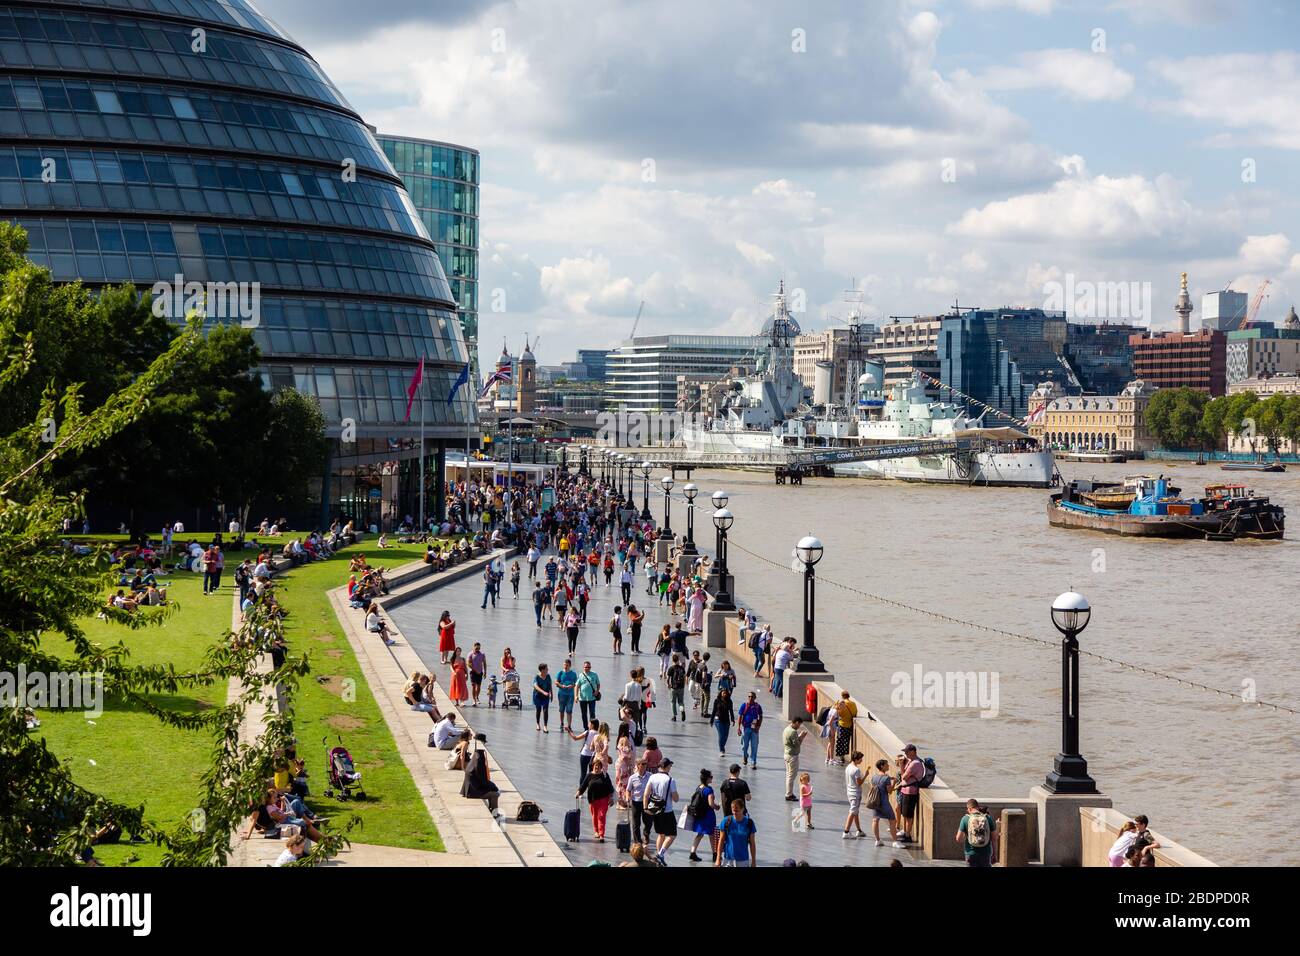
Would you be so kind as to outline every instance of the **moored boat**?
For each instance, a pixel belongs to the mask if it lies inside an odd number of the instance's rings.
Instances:
[[[1220,466],[1221,470],[1230,471],[1246,471],[1276,473],[1287,471],[1286,466],[1280,462],[1269,462],[1259,461],[1257,462],[1225,462]]]
[[[1243,485],[1210,485],[1204,498],[1181,498],[1163,477],[1138,476],[1122,485],[1079,481],[1069,482],[1062,491],[1050,496],[1047,506],[1049,524],[1055,527],[1077,528],[1130,536],[1234,540],[1240,538],[1275,540],[1282,538],[1284,531],[1284,510],[1264,496],[1256,495]],[[1097,506],[1096,501],[1103,502],[1131,492],[1134,497],[1125,510]]]

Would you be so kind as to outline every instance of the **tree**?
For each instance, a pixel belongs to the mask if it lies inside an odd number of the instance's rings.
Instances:
[[[1229,396],[1222,396],[1212,399],[1206,404],[1202,417],[1201,428],[1206,437],[1216,448],[1221,447],[1229,434],[1241,435],[1243,431],[1243,424],[1250,407],[1258,401],[1257,396],[1252,392],[1244,392]]]
[[[1160,389],[1152,397],[1146,409],[1146,419],[1147,427],[1163,447],[1176,448],[1186,448],[1204,444],[1207,439],[1214,440],[1201,429],[1205,408],[1209,401],[1207,394],[1194,389],[1184,387],[1175,389]]]
[[[241,745],[239,730],[250,704],[268,698],[278,684],[290,700],[308,666],[305,657],[293,658],[269,673],[258,673],[258,663],[282,631],[279,620],[258,607],[236,634],[217,634],[198,671],[182,674],[169,665],[134,665],[124,644],[106,647],[88,640],[80,621],[98,612],[123,627],[143,628],[160,622],[173,608],[145,608],[131,614],[101,605],[111,581],[106,552],[81,557],[61,545],[61,519],[83,507],[83,496],[56,489],[56,469],[77,465],[134,424],[176,371],[203,346],[201,320],[194,316],[135,378],[94,405],[85,402],[80,382],[59,390],[47,383],[29,421],[0,433],[0,673],[79,674],[101,681],[104,699],[143,711],[166,724],[213,737],[212,763],[204,773],[196,810],[186,822],[167,828],[148,820],[143,807],[128,807],[78,785],[45,740],[27,731],[23,706],[10,700],[0,710],[0,863],[7,865],[69,865],[99,829],[110,823],[164,847],[164,865],[221,865],[230,854],[232,833],[254,805],[273,770],[274,755],[292,742],[292,708],[269,714],[263,734],[249,746]],[[67,365],[39,364],[56,353],[37,345],[35,332],[56,322],[42,309],[92,317],[97,309],[78,285],[54,295],[47,271],[4,251],[6,234],[0,236],[0,409],[30,400],[34,382]],[[158,697],[224,680],[239,682],[239,698],[223,706],[189,713],[163,706]],[[335,833],[320,843],[313,853],[334,854],[346,838]],[[57,634],[65,638],[66,650],[55,653],[42,637]]]
[[[1249,407],[1246,418],[1253,422],[1254,434],[1265,438],[1269,451],[1276,453],[1286,430],[1287,417],[1290,407],[1287,395],[1275,394],[1263,400],[1257,401]]]

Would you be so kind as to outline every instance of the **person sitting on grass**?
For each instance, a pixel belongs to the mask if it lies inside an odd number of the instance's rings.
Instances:
[[[349,569],[351,573],[363,572],[368,570],[369,566],[364,553],[359,553],[350,560]]]
[[[379,549],[387,549],[389,546],[387,533],[380,533],[376,546]]]

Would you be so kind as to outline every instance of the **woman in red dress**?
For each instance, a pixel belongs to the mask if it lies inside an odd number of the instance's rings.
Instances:
[[[466,663],[461,654],[461,649],[457,646],[453,651],[453,655],[451,663],[451,675],[449,695],[453,703],[459,706],[465,703],[469,699],[468,682],[468,673]]]
[[[455,622],[452,618],[449,610],[444,610],[438,624],[440,661],[445,664],[449,663],[451,654],[456,651],[457,647],[455,640]]]

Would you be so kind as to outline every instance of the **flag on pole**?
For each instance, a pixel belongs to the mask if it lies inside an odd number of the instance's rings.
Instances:
[[[408,387],[408,402],[405,421],[410,421],[411,412],[414,401],[423,380],[424,359],[422,355],[419,364]]]
[[[467,361],[452,386],[448,394],[447,400],[447,404],[451,404],[460,388],[468,384],[470,371],[470,363]]]
[[[499,368],[486,380],[479,393],[479,398],[486,397],[492,386],[498,382],[505,383],[509,383],[512,379],[512,368],[506,364]]]

